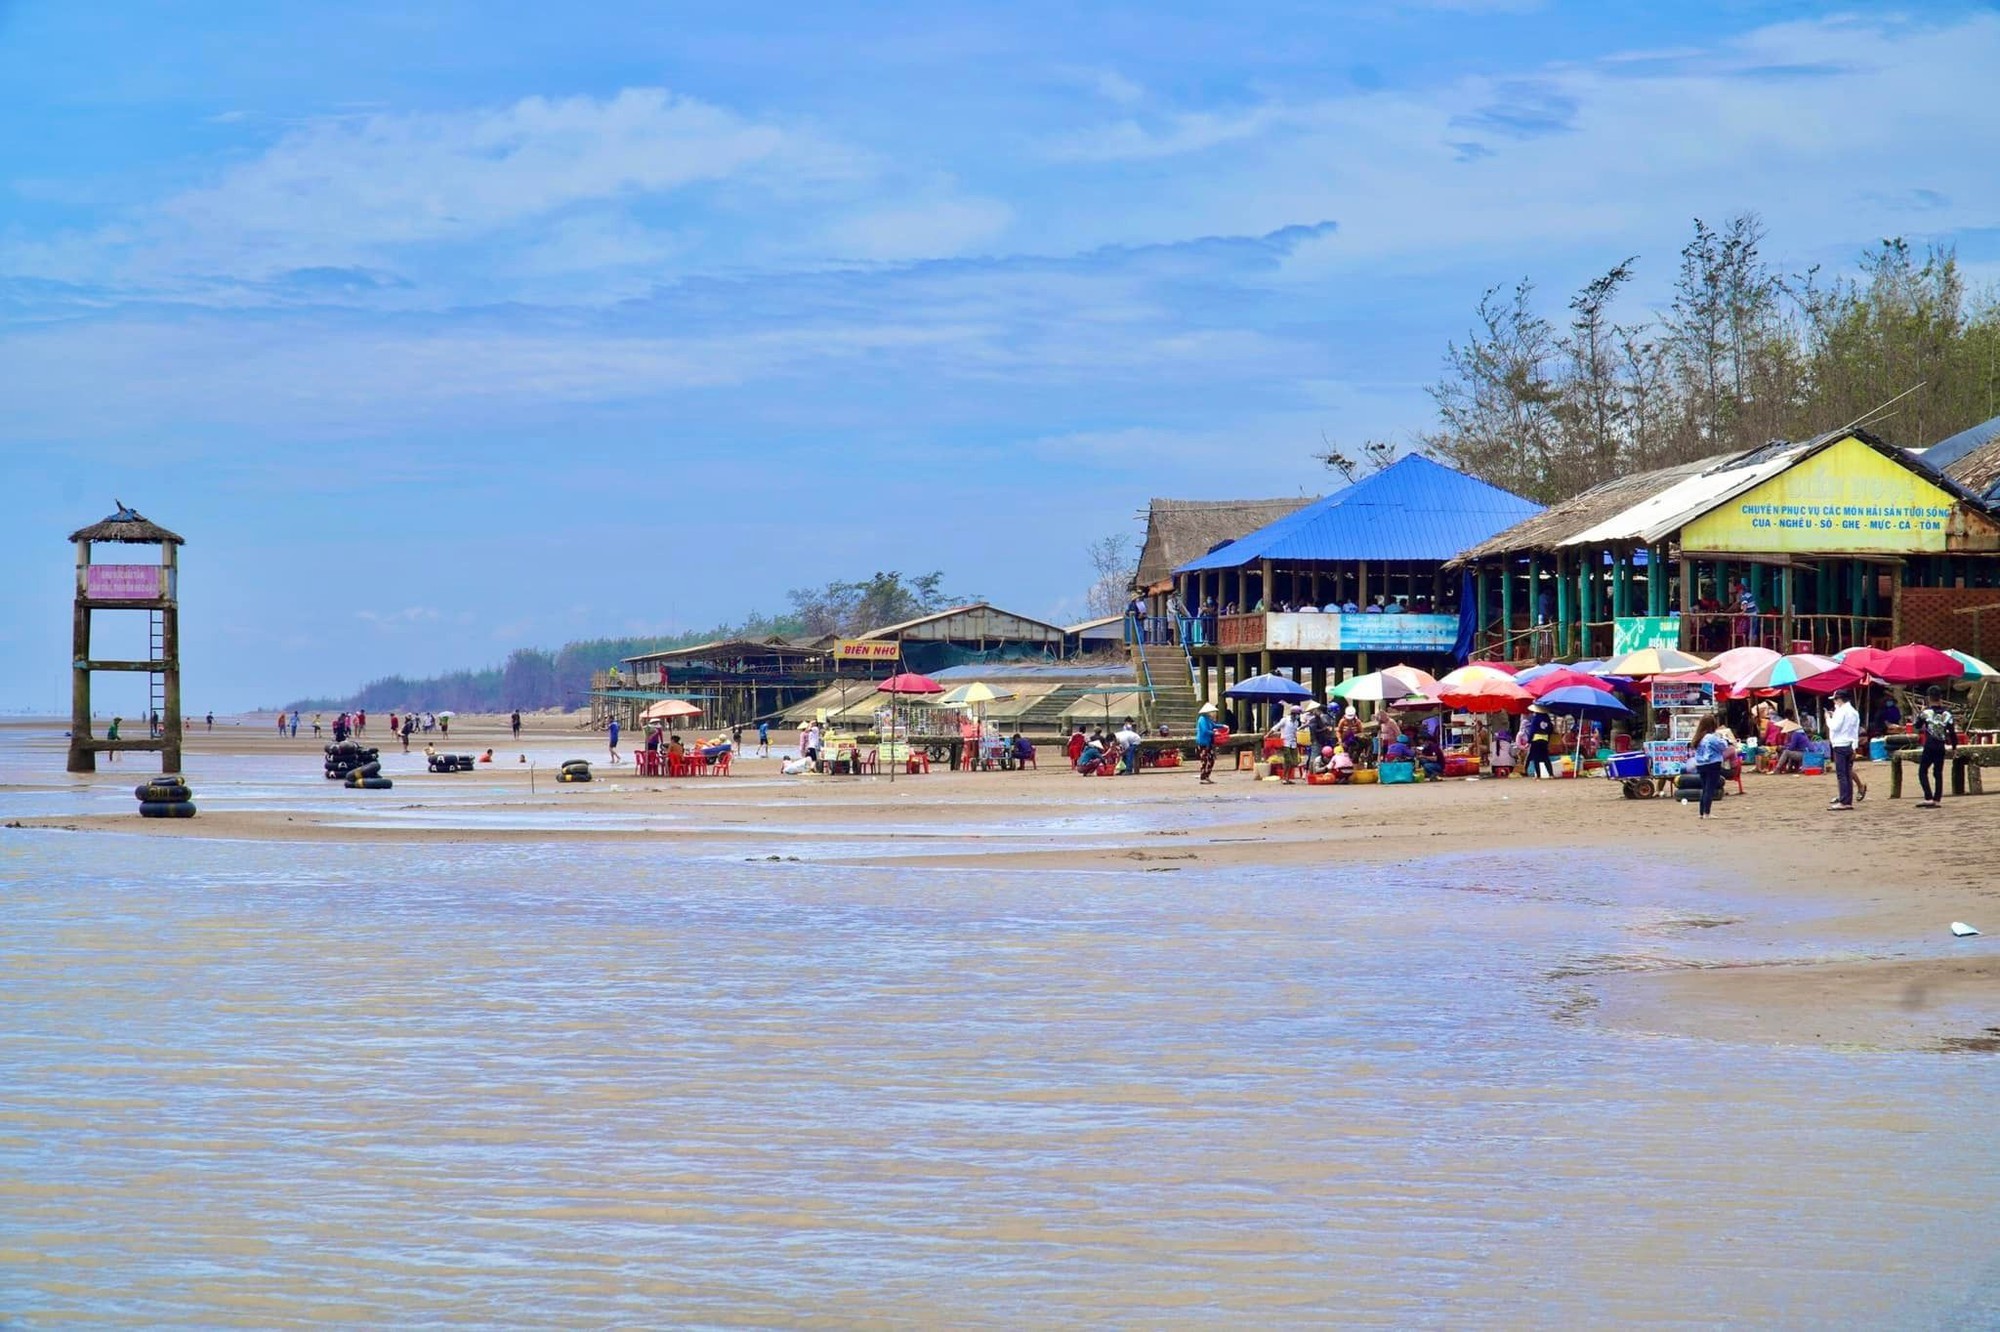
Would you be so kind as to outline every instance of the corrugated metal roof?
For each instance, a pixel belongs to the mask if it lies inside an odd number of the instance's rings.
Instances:
[[[1922,453],[1923,460],[1933,467],[1941,470],[1946,469],[2000,436],[2000,415],[1959,432],[1933,445]]]
[[[1419,455],[1406,455],[1386,469],[1179,567],[1178,572],[1240,567],[1265,558],[1284,562],[1354,560],[1449,560],[1462,551],[1540,512],[1533,502]]]
[[[1591,546],[1627,542],[1654,542],[1679,531],[1682,527],[1730,499],[1779,474],[1830,441],[1824,437],[1801,444],[1777,442],[1756,448],[1681,480],[1558,543],[1563,546]]]
[[[911,636],[914,631],[947,624],[955,620],[973,621],[985,616],[988,626],[994,630],[988,637],[999,638],[1013,637],[1060,640],[1063,630],[1058,626],[1013,612],[1004,611],[986,602],[978,602],[944,609],[901,622],[871,629],[855,636],[862,641]],[[1019,625],[1038,632],[1019,633]]]

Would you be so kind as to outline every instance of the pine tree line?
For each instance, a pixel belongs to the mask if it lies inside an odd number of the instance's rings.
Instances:
[[[1560,326],[1539,311],[1530,280],[1484,292],[1469,339],[1449,345],[1442,379],[1429,390],[1439,412],[1436,427],[1418,438],[1422,450],[1443,462],[1542,503],[1553,502],[1610,478],[1745,449],[1779,438],[1802,439],[1848,424],[1914,388],[1869,425],[1879,433],[1908,447],[1921,447],[2000,413],[2000,308],[1992,293],[1970,295],[1952,249],[1932,246],[1920,254],[1896,238],[1865,252],[1853,276],[1782,275],[1762,257],[1763,227],[1753,214],[1742,214],[1715,228],[1698,219],[1682,252],[1670,303],[1648,321],[1623,325],[1612,318],[1617,297],[1634,276],[1636,257],[1615,264],[1572,296]]]

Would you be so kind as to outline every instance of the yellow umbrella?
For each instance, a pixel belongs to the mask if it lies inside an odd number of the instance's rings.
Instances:
[[[1012,692],[983,683],[975,682],[957,687],[933,701],[933,706],[944,707],[962,707],[1010,699],[1015,696]]]
[[[1711,665],[1708,660],[1670,648],[1646,648],[1615,656],[1591,673],[1603,676],[1639,677],[1704,671]]]

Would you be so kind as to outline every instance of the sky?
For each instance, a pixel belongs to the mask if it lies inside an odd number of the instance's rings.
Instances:
[[[786,605],[786,590],[885,569],[944,572],[948,589],[1056,620],[1081,619],[1090,541],[1140,532],[1146,499],[1322,494],[1334,484],[1315,452],[1424,430],[1443,353],[1486,286],[1533,276],[1554,314],[1570,289],[1635,254],[1634,312],[1662,301],[1693,218],[1761,213],[1774,261],[1839,269],[1882,236],[1954,244],[1976,278],[2000,274],[1999,14],[1990,7],[1454,0],[1295,4],[726,4],[167,0],[0,0],[0,557],[0,709],[66,712],[71,532],[125,502],[181,534],[186,706],[227,712],[403,674],[496,663],[514,646],[694,628]]]

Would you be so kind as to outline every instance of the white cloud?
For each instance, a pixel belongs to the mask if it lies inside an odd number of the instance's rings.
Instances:
[[[1117,206],[1016,228],[1052,249],[1155,235],[1258,235],[1305,218],[1338,218],[1339,233],[1299,247],[1288,270],[1299,277],[1376,271],[1383,261],[1431,268],[1481,260],[1514,270],[1536,256],[1597,242],[1626,253],[1678,245],[1690,217],[1753,209],[1765,213],[1775,242],[1814,253],[1921,226],[1932,235],[1985,224],[2000,210],[2000,184],[1970,145],[2000,141],[2000,102],[1978,95],[2000,57],[2000,16],[1982,13],[1945,26],[1841,19],[1771,25],[1705,50],[1644,53],[1459,80],[1445,85],[1126,116],[1049,140],[1047,151],[1073,171],[1141,164],[1092,194]]]
[[[166,200],[159,214],[185,231],[184,243],[197,250],[209,236],[263,248],[272,264],[296,263],[300,252],[474,237],[581,203],[667,192],[733,175],[778,153],[786,142],[784,131],[660,89],[628,89],[608,99],[528,97],[509,106],[471,112],[367,115],[316,121],[286,135],[263,154],[228,171],[215,183]]]

